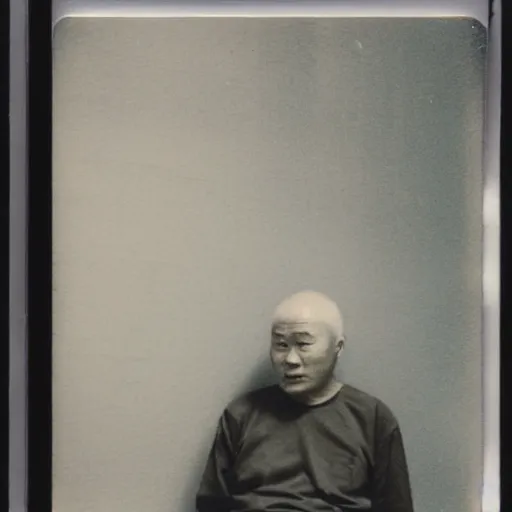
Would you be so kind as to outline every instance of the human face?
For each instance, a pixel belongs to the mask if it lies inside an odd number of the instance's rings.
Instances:
[[[311,401],[321,399],[323,395],[329,393],[334,379],[333,374],[339,352],[341,348],[341,341],[337,343],[328,327],[322,323],[305,321],[290,323],[290,322],[274,324],[272,328],[271,345],[270,353],[273,367],[279,378],[279,384],[284,391],[305,401]]]

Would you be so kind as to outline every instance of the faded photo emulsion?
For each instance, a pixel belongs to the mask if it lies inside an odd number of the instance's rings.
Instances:
[[[93,14],[60,19],[53,32],[52,282],[52,499],[55,512],[481,512],[482,466],[482,143],[487,31],[472,18],[261,17],[103,17]]]

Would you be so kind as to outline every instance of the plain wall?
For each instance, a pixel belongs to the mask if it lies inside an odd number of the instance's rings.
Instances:
[[[267,360],[269,319],[276,302],[291,292],[310,287],[331,295],[345,314],[348,340],[340,370],[345,380],[384,400],[399,418],[405,440],[417,512],[476,512],[479,508],[481,469],[481,269],[483,88],[486,34],[480,24],[468,19],[421,20],[395,19],[67,19],[57,25],[54,44],[54,512],[189,512],[218,417],[229,400],[247,390],[272,381]]]

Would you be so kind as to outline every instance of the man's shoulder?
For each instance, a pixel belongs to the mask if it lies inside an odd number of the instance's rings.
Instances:
[[[277,399],[280,394],[278,385],[270,385],[250,391],[238,396],[229,402],[225,409],[225,412],[236,419],[246,416],[252,412],[270,404]]]
[[[374,416],[377,423],[387,423],[389,426],[398,425],[397,419],[389,406],[381,399],[369,393],[351,385],[345,383],[343,395],[346,403],[350,406],[363,412]]]
[[[367,406],[373,407],[377,407],[381,403],[383,403],[379,398],[359,388],[347,383],[345,383],[342,389],[342,393],[346,400],[361,404]]]

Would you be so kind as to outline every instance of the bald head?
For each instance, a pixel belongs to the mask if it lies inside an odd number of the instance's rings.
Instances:
[[[282,301],[275,310],[272,321],[272,325],[281,324],[288,324],[308,322],[321,323],[327,326],[337,341],[343,339],[343,322],[341,314],[338,307],[335,302],[324,294],[310,290],[306,290],[293,294]]]

